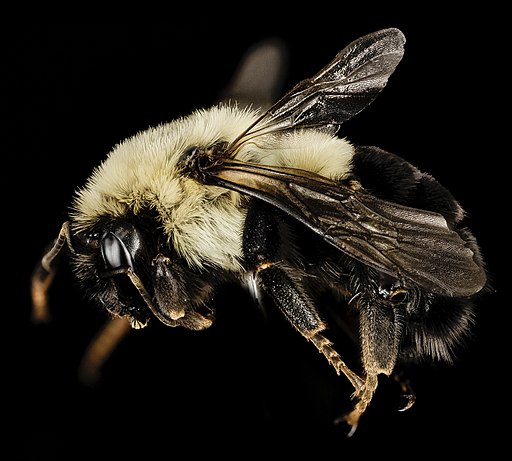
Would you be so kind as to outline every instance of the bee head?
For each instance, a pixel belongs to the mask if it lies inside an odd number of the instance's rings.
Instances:
[[[185,266],[178,256],[166,243],[164,234],[154,230],[150,232],[136,220],[126,219],[100,220],[94,229],[75,233],[71,232],[71,258],[73,271],[87,296],[94,302],[102,306],[115,316],[126,317],[134,328],[142,328],[154,317],[169,326],[183,326],[190,329],[202,329],[211,325],[214,312],[198,301],[193,281],[197,276]],[[202,300],[209,287],[201,286]]]

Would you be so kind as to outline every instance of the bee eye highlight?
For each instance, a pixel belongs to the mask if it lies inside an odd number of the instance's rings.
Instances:
[[[129,267],[133,269],[133,263],[131,255],[122,240],[117,237],[113,232],[107,232],[101,241],[101,253],[107,269],[112,270]]]

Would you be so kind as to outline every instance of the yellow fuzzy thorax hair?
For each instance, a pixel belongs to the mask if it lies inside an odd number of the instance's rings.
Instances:
[[[193,267],[202,267],[205,263],[235,270],[240,268],[242,234],[245,217],[245,208],[240,194],[215,186],[204,185],[191,178],[181,175],[177,165],[183,152],[191,146],[209,146],[219,141],[232,142],[256,120],[258,113],[251,110],[243,110],[231,105],[220,105],[206,110],[199,110],[186,117],[142,131],[115,146],[104,161],[95,169],[83,188],[77,191],[71,215],[77,230],[87,230],[101,217],[121,218],[128,213],[138,214],[144,210],[153,210],[159,219],[158,226],[178,253]],[[287,166],[313,171],[328,177],[341,178],[349,172],[353,149],[347,141],[312,130],[291,132],[281,136],[264,136],[242,147],[237,153],[238,160],[270,165]]]

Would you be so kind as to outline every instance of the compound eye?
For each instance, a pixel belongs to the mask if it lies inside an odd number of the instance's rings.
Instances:
[[[104,236],[101,242],[101,250],[102,256],[108,270],[115,270],[125,268],[133,268],[133,263],[131,255],[122,240],[117,237],[114,233],[108,231]]]

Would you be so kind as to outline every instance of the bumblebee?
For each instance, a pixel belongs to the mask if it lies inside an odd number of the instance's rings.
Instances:
[[[303,80],[267,109],[224,102],[140,132],[116,145],[73,197],[69,217],[38,263],[32,278],[33,309],[41,318],[47,310],[48,291],[60,256],[66,255],[84,296],[110,313],[113,319],[127,319],[132,328],[144,328],[153,318],[168,326],[199,330],[210,327],[215,318],[213,301],[217,287],[235,281],[248,289],[258,303],[277,308],[294,328],[326,358],[338,375],[344,375],[354,387],[353,408],[344,417],[354,433],[377,388],[379,374],[390,376],[398,364],[416,361],[452,361],[454,350],[464,342],[474,322],[474,300],[486,285],[486,270],[477,241],[464,224],[465,212],[449,191],[430,176],[396,155],[373,146],[355,145],[337,134],[341,125],[374,101],[403,57],[405,41],[402,31],[392,27],[363,36],[342,49],[327,66],[310,79]],[[350,369],[327,336],[328,326],[319,301],[322,293],[332,293],[337,301],[336,309],[355,338],[361,357],[361,374]]]

